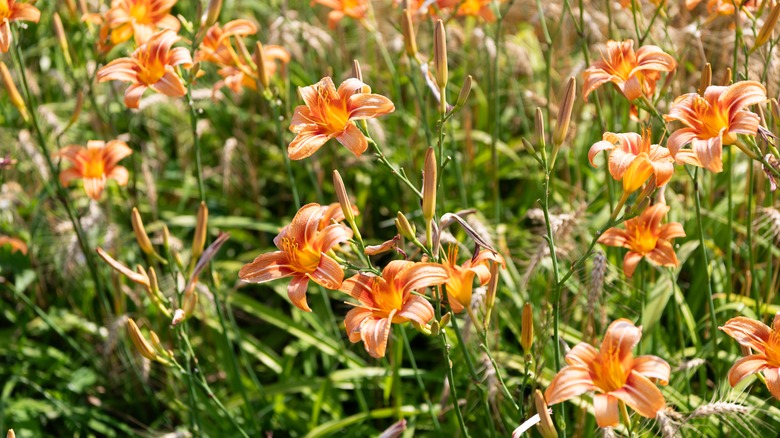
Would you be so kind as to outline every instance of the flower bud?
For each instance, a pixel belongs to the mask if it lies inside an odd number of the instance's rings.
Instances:
[[[207,14],[206,18],[204,22],[204,27],[208,28],[209,27],[216,23],[219,17],[222,7],[223,0],[210,0],[208,5]]]
[[[429,147],[426,153],[423,178],[423,189],[422,210],[424,218],[427,224],[432,220],[435,214],[436,206],[437,178],[437,163],[435,153],[433,148]]]
[[[6,438],[16,438],[16,437],[15,433],[13,429],[9,429],[7,433],[7,434]]]
[[[153,347],[143,335],[135,322],[132,318],[128,318],[127,327],[128,335],[138,351],[142,356],[152,361],[157,360],[157,355]]]
[[[706,63],[702,70],[700,84],[698,91],[699,95],[703,95],[706,89],[711,85],[712,77],[712,71],[710,63]]]
[[[192,246],[192,254],[191,259],[194,264],[197,260],[203,252],[205,245],[207,233],[208,215],[208,208],[203,200],[200,204],[197,216],[195,231]]]
[[[732,71],[730,67],[727,67],[727,68],[722,77],[720,83],[721,86],[729,86],[732,82]]]
[[[459,108],[463,107],[467,102],[471,89],[473,85],[473,79],[471,75],[468,75],[465,80],[463,85],[460,91],[458,98],[456,102],[456,107]]]
[[[403,12],[401,22],[402,31],[404,39],[404,44],[406,52],[409,57],[416,58],[418,52],[416,42],[416,37],[411,15],[411,13],[408,9],[404,9]]]
[[[347,192],[340,174],[337,170],[333,170],[333,182],[336,194],[342,211],[345,217],[345,219],[350,225],[355,221],[354,214]]]
[[[14,83],[9,70],[4,62],[0,61],[0,75],[2,79],[10,100],[20,113],[21,117],[27,122],[29,122],[30,118],[29,114],[23,99]]]
[[[352,72],[352,76],[362,82],[363,82],[362,70],[361,69],[359,61],[356,59],[353,60]]]
[[[537,427],[543,438],[557,438],[558,435],[551,418],[550,412],[542,393],[539,389],[536,389],[534,395],[534,401],[537,413],[540,417],[540,421]]]
[[[141,250],[146,254],[152,254],[154,251],[152,244],[145,230],[139,211],[134,207],[131,214],[131,222],[134,233],[138,244]]]
[[[66,5],[69,13],[73,16],[75,16],[77,12],[77,8],[76,4],[74,0],[66,0]]]
[[[763,45],[768,42],[772,35],[774,29],[780,17],[780,2],[774,6],[759,32],[753,47],[750,51],[751,53]]]
[[[567,83],[558,113],[557,121],[552,140],[555,147],[559,147],[565,141],[567,136],[573,108],[576,96],[576,81],[574,77],[570,77]]]
[[[56,37],[64,56],[67,65],[72,67],[72,60],[69,52],[69,48],[64,28],[59,14],[56,11],[53,15],[53,19],[54,29]]]
[[[150,289],[150,280],[146,273],[142,271],[141,273],[135,272],[123,265],[106,253],[103,249],[98,247],[96,250],[99,256],[115,270],[128,278],[132,281],[145,287]]]
[[[449,323],[452,317],[452,316],[451,312],[448,312],[444,315],[443,315],[439,322],[439,324],[441,328],[445,328]]]
[[[266,68],[266,63],[264,49],[262,44],[258,41],[256,44],[254,55],[254,60],[257,69],[258,79],[263,88],[267,90],[270,85],[270,80],[267,73]]]
[[[654,169],[646,153],[641,152],[625,172],[622,179],[624,192],[627,194],[633,193],[637,190],[653,175]]]
[[[446,38],[446,33],[442,20],[438,20],[435,26],[434,39],[434,56],[435,78],[438,86],[442,91],[446,88],[448,77],[447,55]],[[441,101],[446,101],[445,96],[441,96]]]
[[[163,237],[163,246],[167,253],[168,252],[170,251],[170,233],[168,228],[167,225],[163,225],[163,233],[162,231]]]
[[[437,336],[440,333],[441,327],[438,321],[434,319],[434,320],[431,321],[431,326],[430,331],[433,336]]]
[[[535,114],[535,129],[537,144],[540,148],[544,149],[546,147],[545,136],[545,129],[544,118],[543,113],[541,108],[537,107]]]
[[[416,232],[415,227],[411,224],[403,213],[399,211],[396,218],[395,223],[398,230],[403,237],[409,240],[416,240]]]
[[[534,334],[533,315],[531,303],[526,302],[523,308],[521,324],[521,338],[520,342],[523,349],[524,353],[528,354],[531,350],[534,338]]]

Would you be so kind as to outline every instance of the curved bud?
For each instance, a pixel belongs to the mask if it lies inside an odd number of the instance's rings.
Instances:
[[[222,7],[223,0],[210,0],[208,5],[207,14],[204,24],[204,27],[208,28],[209,27],[216,23],[219,17]]]
[[[698,91],[699,95],[703,95],[706,89],[711,85],[712,77],[712,69],[710,63],[706,63],[702,70],[700,85]]]
[[[411,224],[403,213],[399,211],[397,214],[397,217],[395,221],[395,225],[402,236],[409,240],[416,240],[416,232],[415,227]]]
[[[29,114],[24,101],[17,88],[13,80],[9,70],[4,62],[0,61],[0,76],[1,76],[10,101],[17,109],[25,122],[29,122],[30,118]]]
[[[345,186],[338,170],[333,170],[333,181],[336,194],[341,208],[346,220],[350,225],[355,221],[354,213]]]
[[[264,49],[262,44],[258,41],[256,45],[253,59],[256,65],[258,77],[258,79],[263,88],[267,90],[270,85],[270,81],[265,67],[266,63]]]
[[[574,77],[570,77],[566,86],[558,113],[557,121],[552,140],[555,147],[559,147],[565,141],[568,131],[576,95],[576,81]]]
[[[352,77],[353,77],[363,82],[362,70],[361,69],[359,61],[356,59],[353,60],[352,73]]]
[[[154,348],[142,334],[136,323],[132,318],[128,318],[127,327],[128,335],[138,351],[143,357],[153,361],[157,360],[157,355]]]
[[[131,213],[131,223],[138,245],[143,252],[147,254],[152,254],[154,251],[152,244],[147,234],[141,217],[138,209],[134,207]]]
[[[208,208],[203,200],[200,204],[197,216],[195,231],[192,246],[192,260],[194,264],[197,260],[203,252],[205,245],[207,233],[208,217]]]
[[[543,438],[557,438],[558,435],[551,418],[549,409],[540,390],[536,388],[534,395],[534,402],[537,413],[540,417],[540,421],[537,427]]]
[[[53,19],[54,29],[56,37],[64,56],[67,65],[72,67],[72,60],[69,52],[69,48],[66,35],[60,15],[56,11],[53,15]]]
[[[754,51],[763,45],[768,42],[771,36],[780,16],[780,2],[774,6],[759,32],[758,36],[755,41],[754,45],[750,52]]]

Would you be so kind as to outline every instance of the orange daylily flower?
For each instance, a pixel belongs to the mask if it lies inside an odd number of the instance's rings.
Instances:
[[[223,86],[227,86],[236,94],[240,93],[242,86],[256,91],[259,78],[257,66],[250,65],[244,57],[236,51],[229,38],[240,39],[247,36],[254,35],[257,31],[257,27],[251,22],[247,20],[234,20],[221,27],[217,24],[213,25],[207,32],[195,56],[195,62],[209,62],[221,67],[218,71],[223,80],[218,82],[213,86],[215,91]],[[263,55],[266,78],[275,74],[278,68],[277,61],[286,64],[290,62],[290,55],[283,47],[274,45],[263,46]]]
[[[627,319],[620,319],[610,323],[599,351],[588,343],[582,342],[572,348],[565,358],[568,365],[559,371],[544,394],[548,405],[556,404],[590,391],[597,391],[593,398],[596,420],[599,427],[613,427],[619,425],[619,401],[623,401],[640,415],[647,418],[655,418],[658,411],[665,407],[665,399],[653,381],[667,386],[671,370],[667,362],[659,357],[650,355],[634,357],[632,351],[641,338],[642,329]]]
[[[350,78],[344,81],[337,90],[330,77],[325,77],[315,84],[307,87],[299,87],[299,92],[306,105],[296,106],[289,130],[298,134],[288,147],[288,154],[291,159],[298,160],[311,156],[330,139],[334,137],[358,157],[368,148],[367,139],[353,121],[374,118],[393,112],[395,108],[393,104],[387,97],[370,93],[370,88],[358,79]]]
[[[759,117],[745,108],[767,100],[766,91],[762,84],[752,81],[741,81],[728,86],[708,86],[703,96],[696,93],[690,93],[678,97],[671,106],[669,114],[664,116],[666,122],[679,121],[685,126],[671,134],[667,143],[670,152],[677,162],[702,167],[714,172],[723,171],[722,158],[722,146],[736,144],[737,134],[756,135],[759,124]],[[683,150],[682,147],[690,143],[691,150]]]
[[[474,257],[468,260],[461,265],[457,265],[458,248],[455,244],[448,249],[447,261],[442,265],[447,269],[449,278],[446,284],[446,290],[448,301],[453,312],[458,313],[462,312],[465,308],[471,305],[472,294],[473,290],[473,281],[475,277],[479,280],[480,285],[485,286],[491,279],[489,263],[498,263],[505,268],[505,262],[502,256],[489,250],[482,250]]]
[[[338,22],[346,16],[350,17],[357,20],[361,20],[365,18],[368,11],[368,0],[313,0],[312,3],[317,3],[332,9],[332,10],[328,15],[328,24],[330,28],[335,28]]]
[[[410,12],[413,18],[421,16],[435,16],[436,11],[444,11],[457,6],[460,2],[460,0],[409,0],[406,7]],[[397,7],[403,4],[403,0],[395,0],[393,4]]]
[[[27,245],[20,239],[3,235],[0,235],[0,247],[7,245],[10,247],[11,253],[19,252],[24,255],[27,255],[28,249]]]
[[[99,82],[115,80],[131,83],[124,96],[124,103],[129,108],[138,108],[142,95],[148,88],[171,97],[180,97],[186,95],[186,88],[183,81],[174,68],[179,65],[188,67],[193,63],[189,52],[185,47],[171,48],[173,44],[182,39],[176,33],[170,30],[164,30],[153,35],[147,43],[137,48],[132,54],[130,58],[119,58],[109,63],[98,71],[97,76]]]
[[[177,0],[112,0],[111,7],[106,14],[104,26],[101,30],[101,34],[106,36],[110,35],[110,41],[113,46],[129,40],[132,36],[137,46],[144,44],[159,30],[169,29],[177,33],[180,28],[180,23],[176,17],[169,13],[175,4]]]
[[[652,167],[652,172],[655,176],[655,183],[657,187],[661,187],[670,181],[674,171],[674,161],[667,148],[651,143],[649,130],[643,135],[632,133],[614,133],[608,132],[603,134],[603,140],[596,143],[589,150],[588,157],[591,164],[595,167],[594,159],[602,151],[610,151],[608,162],[610,174],[617,181],[622,180],[633,163],[638,160],[643,159],[647,160]],[[644,184],[644,180],[638,184]]]
[[[661,224],[661,222],[671,208],[664,204],[656,204],[645,209],[640,216],[627,220],[625,224],[625,230],[613,227],[604,232],[599,238],[597,242],[610,246],[628,248],[629,252],[625,255],[623,262],[624,273],[627,277],[631,277],[640,259],[645,258],[654,265],[673,267],[680,265],[670,240],[679,237],[685,237],[685,233],[681,224],[676,222]]]
[[[0,52],[7,53],[10,48],[12,39],[11,26],[10,21],[28,21],[36,23],[40,20],[41,12],[33,5],[19,2],[15,0],[0,0]]]
[[[332,258],[325,253],[338,244],[352,238],[352,230],[340,224],[331,224],[319,230],[324,208],[315,202],[304,206],[298,211],[290,224],[282,229],[279,235],[273,240],[279,251],[259,255],[254,261],[243,266],[239,273],[240,280],[247,282],[261,283],[281,278],[292,277],[288,289],[288,295],[293,304],[305,311],[310,312],[306,297],[309,279],[328,289],[338,290],[342,285],[344,273],[340,265]]]
[[[495,16],[491,7],[492,0],[463,0],[457,11],[457,15],[462,16],[469,16],[480,17],[489,22],[495,21]]]
[[[732,387],[749,375],[762,371],[766,381],[767,388],[774,397],[780,400],[780,313],[775,315],[771,328],[759,321],[744,317],[731,318],[725,325],[719,328],[737,341],[740,345],[754,349],[755,353],[744,357],[735,362],[728,374],[729,382]]]
[[[345,215],[341,207],[340,203],[332,203],[326,206],[321,206],[322,216],[317,230],[322,230],[334,222],[339,223],[345,220]],[[359,215],[359,208],[355,205],[351,205],[353,213],[355,216]]]
[[[360,305],[348,312],[345,319],[345,328],[352,344],[363,340],[365,349],[372,357],[379,358],[385,355],[392,322],[398,324],[410,321],[423,325],[428,323],[434,316],[434,309],[426,299],[411,292],[447,282],[447,270],[439,264],[394,260],[383,269],[381,277],[365,274],[358,274],[344,281],[340,289],[360,301]]]
[[[83,179],[84,188],[88,196],[95,200],[99,199],[108,179],[114,179],[120,187],[127,185],[129,176],[126,168],[118,165],[119,161],[133,153],[124,141],[114,140],[109,142],[97,141],[89,141],[86,147],[75,145],[70,145],[61,149],[57,154],[71,162],[73,166],[61,172],[59,177],[62,185],[66,187],[74,180]]]
[[[677,66],[676,61],[668,54],[658,47],[652,45],[642,46],[635,53],[633,48],[634,40],[627,40],[620,42],[609,40],[607,44],[607,50],[606,55],[602,53],[602,59],[597,61],[584,72],[583,98],[587,100],[588,95],[603,84],[609,82],[614,83],[629,101],[645,96],[652,96],[656,88],[656,83],[660,78],[660,72],[672,72]]]

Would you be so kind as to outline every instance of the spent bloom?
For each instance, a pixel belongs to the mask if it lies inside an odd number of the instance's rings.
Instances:
[[[744,317],[731,318],[725,325],[719,328],[737,341],[740,345],[753,349],[755,353],[737,360],[730,370],[728,375],[730,386],[734,386],[747,376],[762,371],[766,381],[767,388],[776,399],[780,399],[780,313],[775,315],[771,328],[759,321]]]
[[[458,247],[455,245],[451,245],[448,251],[447,261],[443,265],[447,270],[449,278],[446,283],[446,291],[449,303],[453,312],[458,313],[462,312],[465,308],[471,305],[474,278],[476,277],[479,281],[480,285],[484,286],[489,283],[491,278],[489,266],[490,262],[497,263],[505,267],[505,262],[503,257],[489,250],[483,250],[478,253],[472,258],[466,261],[461,265],[457,265]]]
[[[129,175],[126,168],[118,165],[119,161],[130,155],[132,151],[125,142],[117,140],[107,142],[99,141],[89,141],[86,147],[75,145],[66,146],[59,151],[57,155],[71,162],[73,166],[62,171],[59,176],[61,184],[67,187],[73,180],[82,179],[85,191],[89,197],[95,200],[99,199],[108,179],[114,179],[120,187],[127,185]]]
[[[634,40],[627,40],[620,42],[612,40],[607,42],[606,54],[602,53],[602,59],[593,63],[584,73],[583,96],[586,100],[589,94],[602,85],[608,82],[614,83],[628,100],[633,100],[645,96],[652,96],[656,88],[656,83],[660,78],[660,72],[672,72],[677,66],[676,61],[668,54],[658,47],[652,45],[642,46],[635,52],[633,48]]]
[[[651,144],[649,130],[643,135],[632,133],[614,133],[608,132],[603,134],[603,140],[598,142],[591,146],[588,155],[591,165],[596,166],[594,162],[595,157],[603,151],[609,151],[608,163],[610,174],[615,180],[619,181],[623,179],[628,169],[638,160],[646,160],[651,165],[656,187],[661,187],[670,181],[674,171],[674,160],[666,148],[656,144]]]
[[[138,108],[142,95],[148,88],[171,97],[180,97],[186,95],[186,86],[174,67],[181,65],[187,67],[193,63],[189,52],[185,47],[172,48],[173,44],[181,39],[173,30],[164,30],[153,35],[146,44],[142,45],[135,50],[129,58],[118,58],[100,69],[97,74],[99,82],[114,80],[131,83],[124,96],[124,103],[129,108]]]
[[[626,276],[631,277],[640,259],[645,258],[654,265],[672,267],[678,267],[679,263],[670,239],[686,236],[681,224],[676,222],[661,223],[670,208],[664,204],[657,204],[647,208],[637,217],[627,220],[625,224],[625,230],[614,227],[607,230],[599,237],[598,242],[608,246],[621,247],[629,249],[623,260],[623,268]]]
[[[654,382],[667,385],[671,370],[667,362],[658,357],[650,355],[634,357],[632,351],[641,338],[642,329],[627,319],[619,319],[610,324],[605,335],[599,351],[587,343],[580,343],[570,350],[565,359],[568,365],[557,374],[545,392],[545,398],[550,406],[595,390],[593,401],[596,420],[599,427],[613,427],[619,425],[619,401],[623,401],[640,415],[647,418],[655,418],[657,412],[665,407],[664,397]]]
[[[722,146],[736,144],[737,134],[756,135],[759,124],[759,117],[745,108],[767,100],[766,91],[762,84],[752,81],[741,81],[728,86],[708,86],[702,96],[696,93],[691,93],[680,96],[673,102],[668,115],[663,116],[667,122],[680,121],[685,126],[671,133],[667,143],[670,152],[677,162],[702,167],[714,172],[723,171],[722,158]],[[690,149],[681,149],[688,144],[692,145]]]
[[[411,292],[431,286],[445,283],[448,279],[447,270],[439,264],[395,260],[391,262],[382,270],[382,277],[360,273],[344,281],[340,290],[347,293],[361,303],[348,312],[345,319],[346,331],[351,342],[356,343],[362,339],[366,350],[372,357],[379,358],[385,355],[392,322],[398,324],[410,321],[423,325],[428,323],[434,316],[434,309],[426,299]]]
[[[335,28],[338,22],[342,20],[346,16],[350,17],[357,20],[361,20],[365,18],[368,11],[368,0],[313,0],[312,3],[317,3],[332,9],[328,15],[328,24],[330,28]]]
[[[325,77],[314,85],[298,88],[305,105],[296,106],[289,129],[297,135],[288,147],[288,154],[291,159],[298,160],[311,156],[331,138],[335,138],[356,156],[360,156],[368,147],[367,139],[353,121],[378,117],[393,112],[395,108],[393,104],[387,97],[370,93],[370,88],[358,79],[352,78],[345,80],[337,90],[330,77]]]
[[[110,41],[113,46],[134,38],[135,44],[139,46],[145,43],[159,30],[168,29],[178,33],[181,24],[170,12],[177,0],[113,0],[110,8],[106,14],[104,26],[100,31],[104,35],[110,34]]]
[[[240,279],[247,282],[261,283],[281,278],[292,277],[288,289],[288,295],[293,304],[305,311],[311,311],[307,303],[306,296],[309,279],[328,289],[339,289],[342,284],[344,273],[340,265],[326,253],[338,244],[352,238],[352,230],[340,224],[330,224],[320,230],[320,224],[323,217],[323,207],[315,203],[311,203],[302,207],[296,214],[289,225],[283,228],[279,235],[273,241],[279,251],[259,255],[254,261],[243,266],[239,273]]]
[[[5,53],[10,49],[12,39],[11,26],[11,21],[28,21],[36,23],[40,20],[41,13],[39,9],[32,5],[27,3],[23,3],[15,0],[0,0],[0,52]]]

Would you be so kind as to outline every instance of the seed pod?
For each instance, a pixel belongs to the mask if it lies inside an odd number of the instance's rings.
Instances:
[[[422,210],[424,218],[427,224],[432,220],[435,214],[437,190],[437,163],[434,150],[431,146],[426,153],[423,180],[423,191]]]

